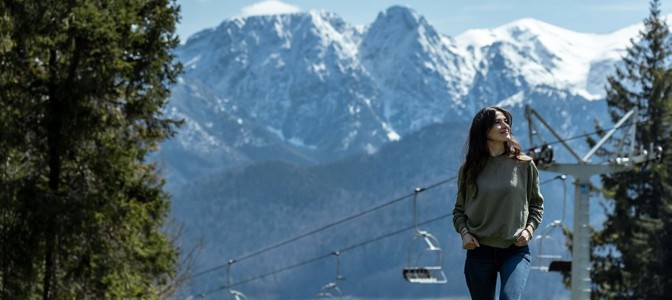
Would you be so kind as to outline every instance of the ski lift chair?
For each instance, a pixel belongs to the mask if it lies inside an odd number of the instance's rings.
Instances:
[[[342,293],[341,291],[336,284],[336,283],[332,282],[327,284],[321,288],[320,292],[316,295],[316,299],[332,299],[336,298],[340,299],[342,297]]]
[[[443,271],[443,262],[442,251],[436,238],[426,231],[418,231],[416,236],[409,247],[409,261],[408,266],[403,269],[403,275],[406,280],[412,283],[429,284],[442,284],[448,282]],[[419,240],[424,241],[426,247],[421,253],[414,253],[414,246]],[[425,253],[430,253],[430,262],[423,258]],[[421,265],[422,262],[426,262],[425,263]]]
[[[336,251],[331,254],[336,256],[336,274],[335,281],[324,285],[316,296],[316,299],[331,299],[335,298],[342,299],[342,293],[340,289],[337,285],[338,282],[346,278],[340,274],[340,251]]]
[[[419,230],[417,223],[417,195],[425,189],[416,188],[413,200],[414,206],[414,217],[415,235],[409,246],[408,264],[403,270],[403,278],[412,283],[427,284],[442,284],[447,282],[445,274],[443,270],[443,260],[442,251],[438,239],[426,231]],[[417,246],[422,246],[425,248],[421,251],[417,251]],[[424,256],[427,252],[431,255]]]
[[[562,174],[557,176],[551,180],[561,179],[563,183],[563,207],[561,219],[555,220],[545,228],[535,237],[533,241],[536,245],[535,263],[530,269],[547,272],[567,272],[571,270],[571,260],[569,251],[563,241],[566,239],[565,232],[567,228],[563,221],[565,217],[567,193],[566,175]]]
[[[568,249],[563,242],[565,238],[563,231],[567,229],[564,224],[559,220],[555,220],[550,224],[539,234],[534,238],[533,242],[535,245],[535,261],[531,268],[531,269],[545,272],[556,272],[569,271],[571,268],[571,261]]]

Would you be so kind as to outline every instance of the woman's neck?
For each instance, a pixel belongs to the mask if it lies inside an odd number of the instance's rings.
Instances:
[[[488,141],[488,143],[489,155],[493,157],[498,156],[499,156],[505,153],[505,143],[503,142]]]

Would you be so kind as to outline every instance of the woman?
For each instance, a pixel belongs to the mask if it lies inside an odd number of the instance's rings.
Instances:
[[[527,244],[531,239],[535,230],[542,221],[543,211],[543,198],[540,192],[538,171],[532,159],[521,152],[521,147],[511,133],[512,117],[507,110],[497,107],[488,107],[480,110],[473,119],[468,138],[466,159],[460,169],[459,174],[457,199],[453,212],[455,230],[461,234],[463,247],[467,252],[464,270],[467,285],[473,300],[494,299],[498,273],[501,281],[500,285],[499,300],[520,299],[528,277],[530,266],[530,252]]]

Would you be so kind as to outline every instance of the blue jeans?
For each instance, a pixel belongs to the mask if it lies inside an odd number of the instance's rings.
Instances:
[[[501,278],[499,299],[504,300],[521,299],[528,277],[531,264],[531,257],[529,247],[525,246],[520,247],[513,245],[508,248],[498,248],[483,245],[473,250],[468,250],[464,271],[467,284],[470,294],[473,300],[491,300],[495,299],[495,294],[498,272]]]

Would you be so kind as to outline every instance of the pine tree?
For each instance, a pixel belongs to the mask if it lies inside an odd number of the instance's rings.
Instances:
[[[665,299],[672,290],[672,274],[668,269],[672,262],[672,177],[672,163],[667,159],[660,163],[651,163],[635,166],[633,170],[601,176],[608,211],[603,230],[593,235],[593,299]],[[622,67],[618,67],[614,76],[608,77],[607,102],[612,119],[616,121],[633,108],[637,108],[639,113],[635,143],[648,149],[649,145],[662,146],[667,158],[672,149],[672,137],[670,133],[670,122],[672,118],[672,67],[672,42],[667,23],[661,18],[659,0],[653,0],[650,4],[650,14],[644,21],[644,30],[640,32],[637,39],[633,39],[624,58]]]
[[[0,299],[84,299],[159,298],[163,288],[175,274],[178,252],[162,228],[169,211],[168,195],[163,191],[163,180],[155,165],[146,161],[148,154],[157,149],[159,142],[174,135],[178,122],[161,115],[169,94],[169,86],[175,82],[181,68],[170,52],[179,42],[174,33],[180,10],[173,0],[65,0],[3,0],[0,4],[0,211]]]

